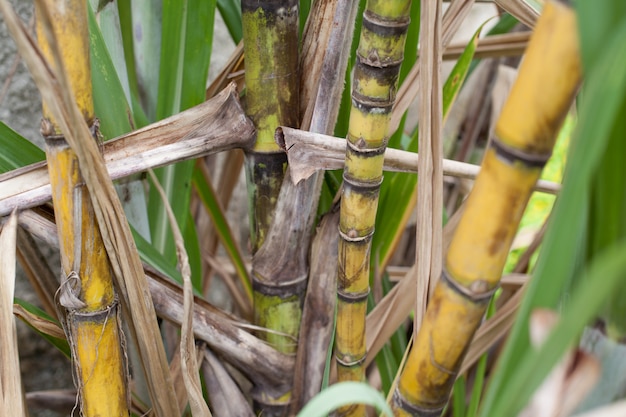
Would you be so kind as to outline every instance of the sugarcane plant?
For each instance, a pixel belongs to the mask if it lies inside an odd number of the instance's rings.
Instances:
[[[273,273],[259,267],[256,256],[268,237],[287,165],[286,155],[273,138],[277,126],[297,127],[299,118],[298,69],[299,10],[297,2],[292,0],[258,2],[245,0],[241,2],[245,64],[245,100],[246,112],[256,126],[256,140],[253,148],[247,152],[245,166],[249,198],[250,244],[253,257],[252,270],[252,281],[254,293],[254,323],[269,331],[260,332],[259,336],[280,352],[294,355],[300,326],[301,308],[306,281],[297,282],[292,288],[285,287]],[[284,388],[267,387],[260,390],[255,397],[255,407],[265,415],[284,415],[290,400],[290,383],[286,381]]]
[[[568,6],[548,2],[536,26],[516,83],[496,125],[495,136],[486,152],[479,175],[466,203],[464,212],[450,245],[442,275],[433,292],[425,317],[395,391],[393,403],[395,415],[439,416],[445,406],[468,344],[473,336],[498,285],[509,250],[529,197],[544,165],[550,157],[557,134],[577,91],[581,76],[579,49],[576,34],[575,14]]]
[[[495,0],[506,11],[484,39],[481,26],[466,45],[452,45],[452,37],[475,2],[456,0],[442,13],[442,1],[252,0],[119,2],[37,1],[40,53],[11,12],[7,0],[0,0],[0,6],[45,99],[43,130],[47,145],[46,157],[15,132],[0,123],[0,215],[2,219],[2,266],[15,239],[19,258],[49,313],[59,304],[58,322],[18,299],[13,311],[71,358],[83,415],[320,416],[337,409],[340,416],[366,415],[365,403],[397,415],[455,416],[558,415],[548,406],[538,407],[534,392],[586,324],[602,313],[610,337],[623,337],[619,281],[626,268],[623,238],[624,192],[621,171],[626,58],[624,10],[620,1],[578,2],[578,14],[563,3],[528,0]],[[486,147],[482,166],[443,159],[440,150],[455,146],[457,139],[489,129],[479,117],[467,115],[463,130],[442,147],[440,130],[464,91],[488,103],[494,70],[484,79],[472,60],[490,54],[525,54],[518,77]],[[538,180],[582,79],[580,49],[587,79],[579,108],[581,132],[571,150],[564,185]],[[502,277],[505,263],[516,263],[510,248],[532,191],[560,194],[549,225],[536,234],[511,275]],[[220,14],[235,45],[243,39],[213,83],[206,83],[212,50],[222,46],[212,37],[215,14]],[[530,338],[537,306],[564,312],[539,347]],[[247,180],[249,225],[227,211],[239,173]],[[61,250],[61,281],[40,261],[32,235]],[[135,189],[122,191],[128,215],[105,204],[114,194],[111,181],[133,175]],[[438,194],[443,175],[461,177],[443,214]],[[442,59],[459,58],[442,89],[438,78]],[[419,194],[418,233],[405,233]],[[583,396],[564,390],[563,411]],[[532,28],[532,34],[508,33],[519,20]],[[2,412],[11,413],[4,396],[22,394],[1,386]],[[421,90],[419,120],[407,109]],[[535,278],[519,272],[535,268],[533,253],[540,247]],[[240,241],[236,232],[249,227],[249,241]],[[503,351],[492,349],[511,331]],[[228,286],[228,295],[217,289],[217,277]],[[140,172],[161,168],[149,181]],[[3,330],[11,328],[2,305]],[[75,400],[71,394],[65,409],[70,414]],[[419,329],[408,342],[411,325]],[[54,217],[45,204],[52,198]]]
[[[64,328],[71,348],[80,401],[80,411],[86,416],[123,416],[128,414],[129,405],[126,355],[121,327],[120,308],[114,288],[111,268],[87,189],[84,184],[76,155],[66,141],[58,123],[45,105],[41,130],[47,145],[46,153],[61,254],[62,274],[58,296]],[[94,142],[100,140],[97,121],[94,114],[90,72],[86,2],[80,1],[48,2],[45,8],[38,7],[38,37],[43,52],[50,62],[54,62],[51,49],[58,46],[49,44],[42,21],[52,20],[57,40],[62,46],[62,64],[67,72],[76,101],[85,120],[91,128]],[[50,11],[50,16],[41,15]]]

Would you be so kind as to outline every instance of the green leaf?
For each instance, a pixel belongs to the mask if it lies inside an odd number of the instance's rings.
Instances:
[[[114,138],[132,130],[132,124],[133,119],[131,110],[126,99],[124,91],[99,27],[93,9],[89,5],[88,12],[90,39],[90,51],[94,107],[95,113],[100,121],[100,130],[106,140]]]
[[[215,1],[190,0],[184,1],[163,0],[163,18],[161,40],[161,50],[157,108],[157,118],[161,119],[198,104],[203,101],[208,73],[208,65],[210,61]],[[154,170],[165,192],[180,227],[183,231],[188,220],[193,160]],[[176,263],[175,249],[166,213],[156,190],[151,190],[149,199],[150,203],[149,213],[152,241],[156,249],[164,255],[169,262]]]
[[[165,261],[162,255],[144,238],[133,228],[131,226],[131,231],[141,260],[159,272],[182,285],[182,276],[175,266]]]
[[[191,272],[191,279],[194,290],[201,294],[203,289],[202,280],[203,280],[202,267],[202,256],[199,242],[196,228],[193,217],[190,214],[187,219],[187,223],[182,231],[185,246],[185,250],[187,251]]]
[[[393,414],[382,394],[365,383],[351,382],[343,382],[335,384],[324,390],[314,397],[299,413],[297,417],[318,417],[325,416],[332,411],[345,405],[357,403],[374,406],[378,410],[391,417]]]
[[[45,160],[45,153],[35,145],[14,131],[4,123],[0,122],[0,153],[0,173],[4,173],[27,165]]]
[[[463,84],[467,75],[477,47],[480,34],[486,22],[477,29],[465,48],[463,52],[455,64],[452,71],[444,84],[442,96],[443,98],[443,109],[444,121],[452,104],[455,100],[461,87]]]
[[[242,38],[242,20],[240,0],[217,0],[217,7],[235,44],[239,43]]]

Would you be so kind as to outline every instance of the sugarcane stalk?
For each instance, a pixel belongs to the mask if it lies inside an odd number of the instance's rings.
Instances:
[[[246,170],[250,216],[250,240],[252,253],[256,254],[253,263],[254,323],[271,331],[259,332],[259,336],[281,352],[294,355],[300,323],[302,299],[306,284],[306,274],[300,274],[294,282],[285,285],[279,270],[271,268],[267,269],[255,261],[266,239],[270,239],[269,232],[281,189],[287,163],[286,154],[274,141],[274,131],[281,124],[297,127],[299,117],[298,80],[298,2],[294,0],[270,0],[262,1],[242,0],[242,9],[244,52],[245,56],[246,112],[256,126],[257,134],[254,148],[246,154]],[[290,398],[290,382],[285,381],[285,387],[274,389],[270,387],[260,387],[255,396],[255,409],[264,415],[283,415]]]
[[[127,416],[129,412],[128,406],[127,369],[120,322],[118,302],[114,291],[110,265],[87,190],[82,179],[76,156],[65,140],[57,122],[45,105],[43,111],[42,133],[46,141],[48,166],[61,253],[62,275],[59,302],[67,311],[64,326],[72,350],[74,369],[81,400],[81,411],[84,416]],[[94,114],[91,85],[89,58],[86,4],[83,0],[47,1],[43,4],[37,3],[36,13],[42,13],[41,7],[46,7],[51,15],[56,36],[62,46],[62,60],[70,79],[72,90],[84,118],[97,136],[97,124]],[[44,56],[52,63],[52,52],[45,36],[45,30],[38,19],[37,33]]]
[[[464,214],[454,235],[447,255],[443,272],[429,303],[423,324],[417,336],[393,397],[392,407],[396,416],[438,416],[447,402],[449,394],[468,346],[482,318],[490,298],[498,286],[506,259],[526,205],[544,165],[550,157],[556,137],[579,86],[581,75],[575,14],[570,8],[560,3],[547,2],[529,44],[526,57],[521,66],[518,77],[496,126],[494,139],[486,152],[477,180],[467,200]]]
[[[392,107],[394,103],[400,66],[402,62],[407,29],[409,24],[410,0],[397,0],[391,1],[369,0],[363,15],[363,23],[357,55],[344,170],[344,184],[340,208],[339,241],[337,326],[335,353],[337,364],[337,376],[339,381],[361,381],[364,375],[365,345],[365,320],[369,282],[370,252],[378,201],[378,194],[382,176],[384,152],[388,138],[388,129]],[[352,416],[364,415],[364,406],[353,405],[341,410],[340,414]]]
[[[274,143],[274,130],[280,125],[296,127],[298,122],[298,2],[294,0],[268,0],[264,1],[242,0],[242,11],[245,62],[246,104],[246,113],[253,121],[257,130],[256,142],[253,150],[247,153],[246,166],[249,199],[251,231],[251,247],[253,254],[261,247],[272,220],[275,207],[286,167],[286,154]]]

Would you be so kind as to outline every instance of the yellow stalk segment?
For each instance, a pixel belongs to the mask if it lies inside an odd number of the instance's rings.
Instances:
[[[527,202],[544,165],[550,157],[556,136],[577,91],[581,77],[576,19],[573,11],[561,3],[547,2],[530,41],[519,75],[496,126],[496,136],[486,152],[479,175],[466,203],[465,211],[450,245],[441,279],[437,285],[428,306],[423,324],[416,338],[392,401],[395,416],[439,416],[446,403],[468,345],[483,316],[488,302],[498,285],[507,256]]]
[[[63,276],[58,301],[67,311],[64,325],[72,351],[75,373],[81,400],[81,411],[84,416],[129,416],[125,355],[123,347],[123,337],[120,326],[118,304],[113,287],[110,265],[87,190],[83,183],[76,156],[63,137],[58,125],[44,106],[44,120],[42,124],[42,133],[46,139],[48,165],[56,222],[59,235]],[[92,97],[89,57],[86,2],[79,0],[56,1],[46,0],[45,4],[37,7],[46,7],[51,12],[56,36],[62,48],[62,59],[69,76],[73,93],[86,121],[97,135]],[[53,62],[51,50],[42,27],[38,25],[37,29],[41,49],[49,62]]]
[[[267,1],[243,0],[241,5],[244,43],[246,95],[245,99],[247,115],[252,119],[257,130],[257,136],[254,149],[247,153],[246,167],[251,213],[251,237],[252,253],[256,252],[262,244],[269,228],[284,175],[287,161],[285,153],[274,141],[274,131],[280,125],[297,127],[298,115],[298,2],[294,0]]]
[[[368,0],[363,17],[363,23],[357,55],[344,172],[344,185],[341,203],[338,278],[338,309],[335,353],[338,369],[338,381],[362,381],[364,372],[363,367],[366,355],[365,338],[365,319],[369,287],[371,238],[373,234],[378,201],[379,188],[382,181],[383,156],[388,138],[387,133],[392,107],[394,103],[399,71],[403,56],[406,33],[409,22],[410,0]],[[364,406],[352,405],[341,410],[341,415],[351,416],[364,415]]]

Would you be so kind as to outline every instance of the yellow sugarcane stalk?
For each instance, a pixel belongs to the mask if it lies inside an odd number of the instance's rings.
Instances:
[[[46,139],[48,164],[56,222],[59,235],[63,278],[59,292],[59,303],[68,310],[64,325],[72,349],[74,368],[81,400],[81,411],[84,416],[129,416],[125,354],[123,348],[123,337],[120,326],[117,300],[114,292],[110,266],[87,190],[83,183],[76,155],[69,147],[48,109],[44,107],[44,120],[42,124],[42,133]],[[62,1],[44,0],[43,4],[37,3],[37,14],[41,13],[41,7],[46,7],[51,15],[55,34],[61,49],[62,61],[69,76],[73,93],[86,121],[96,133],[97,125],[95,121],[91,86],[86,5],[85,0],[68,0]],[[51,49],[42,26],[38,22],[37,29],[40,46],[49,62],[53,62]]]
[[[379,188],[382,181],[383,156],[388,138],[387,133],[392,107],[395,101],[399,70],[403,57],[405,39],[409,22],[410,0],[368,0],[363,16],[363,22],[357,54],[344,172],[344,184],[341,202],[338,278],[338,307],[335,353],[337,364],[337,376],[339,381],[362,381],[364,374],[363,366],[366,354],[365,339],[365,320],[369,283],[371,238],[373,234],[378,201]],[[359,405],[353,405],[339,411],[343,415],[364,415],[365,409]]]
[[[480,173],[466,202],[465,211],[450,245],[443,272],[429,303],[423,324],[417,336],[393,397],[392,406],[396,416],[439,416],[448,399],[450,391],[469,343],[484,314],[488,301],[498,285],[505,262],[524,210],[534,186],[551,154],[555,139],[579,86],[581,71],[575,13],[562,3],[547,2],[533,34],[517,79],[496,126],[495,137],[485,154]]]

